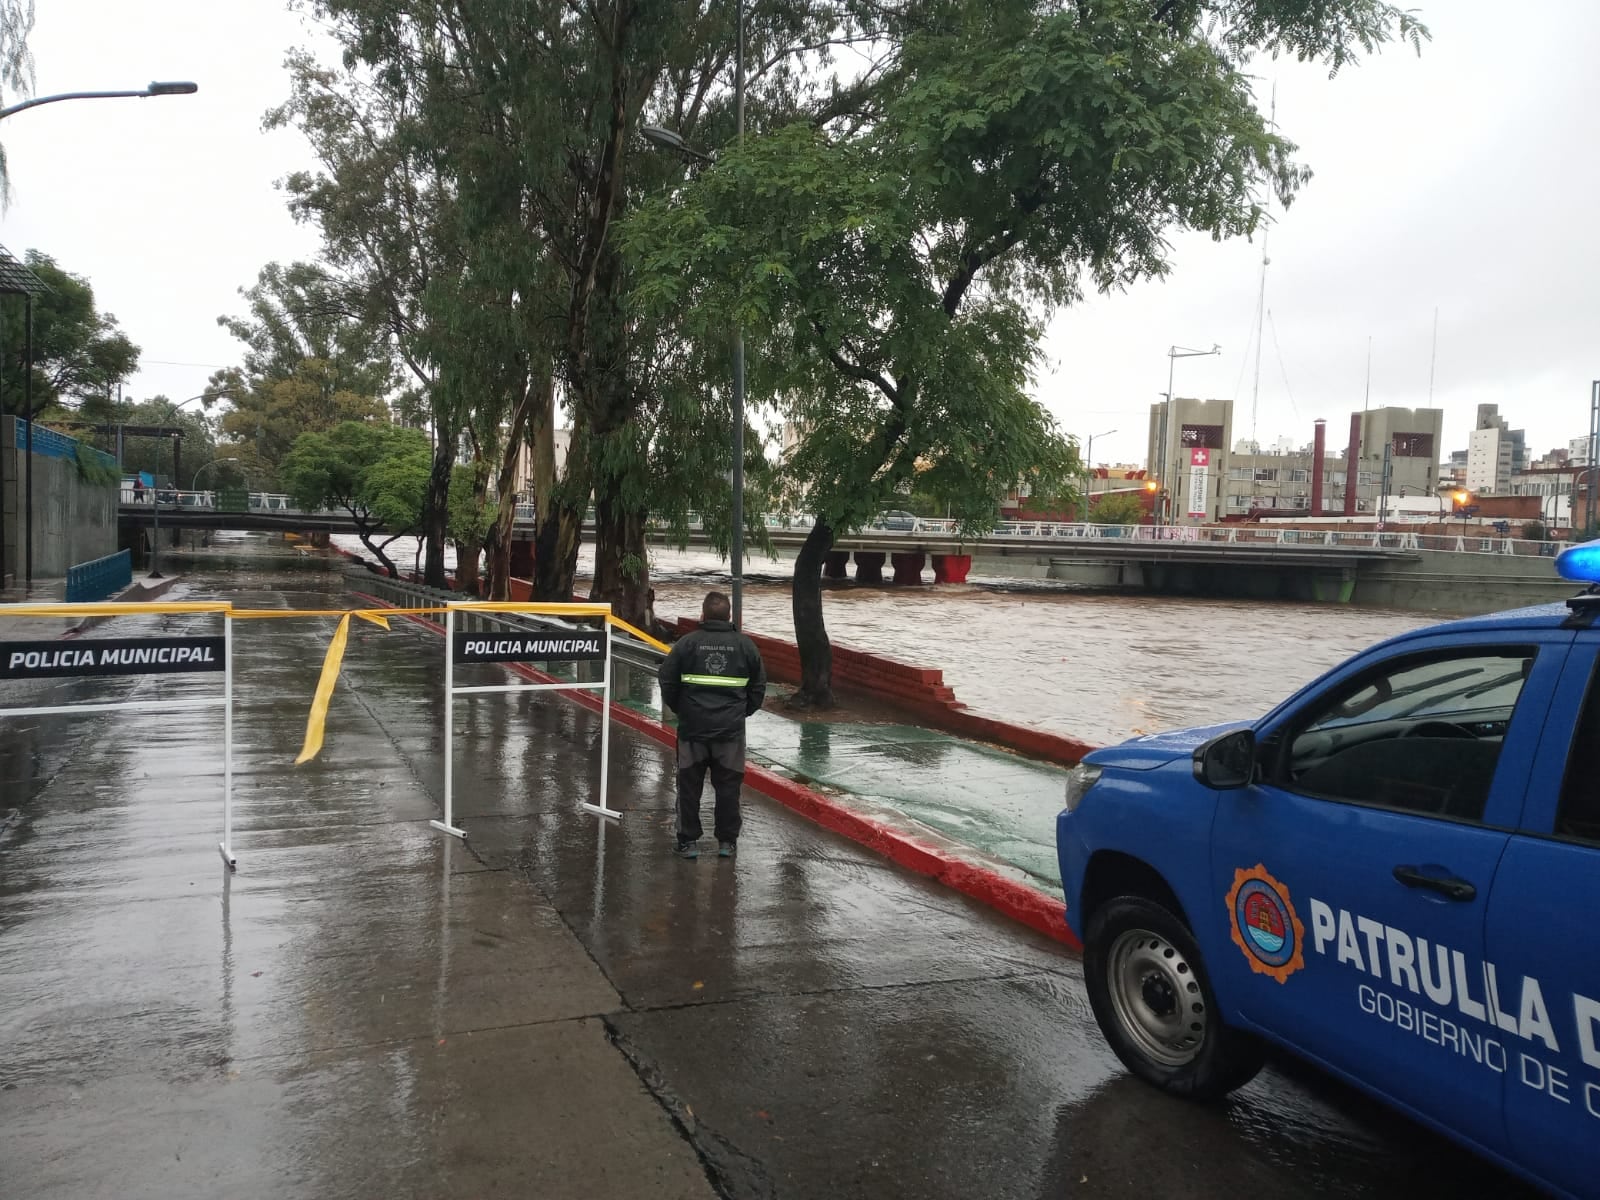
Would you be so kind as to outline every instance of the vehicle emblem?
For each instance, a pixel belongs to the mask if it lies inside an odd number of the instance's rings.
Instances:
[[[1259,864],[1249,870],[1237,869],[1232,887],[1227,896],[1232,939],[1245,955],[1252,971],[1271,977],[1280,984],[1305,965],[1303,950],[1304,927],[1293,907],[1288,889]]]

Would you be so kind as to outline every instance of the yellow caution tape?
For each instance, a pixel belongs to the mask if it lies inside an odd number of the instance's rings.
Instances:
[[[351,617],[355,616],[388,630],[390,626],[386,618],[369,611],[351,611],[342,616],[330,641],[310,710],[303,747],[295,762],[297,766],[315,758],[323,746],[326,716],[333,691],[340,672],[347,642]]]
[[[657,639],[617,617],[608,614],[606,619],[609,624],[624,630],[633,636],[664,652],[670,652],[670,647],[665,643]]]
[[[184,614],[226,612],[233,611],[230,602],[99,602],[95,603],[26,603],[11,605],[0,605],[0,615],[28,617],[85,617],[153,614]]]
[[[80,604],[34,604],[0,605],[0,615],[34,617],[73,617],[221,613],[234,620],[338,617],[339,621],[329,643],[308,716],[305,739],[294,765],[301,765],[315,758],[323,748],[327,713],[341,671],[352,617],[389,630],[389,617],[435,615],[461,611],[588,618],[603,617],[605,622],[666,653],[670,646],[612,614],[608,604],[471,601],[426,606],[373,609],[236,609],[228,602],[196,601],[192,602],[111,602]]]

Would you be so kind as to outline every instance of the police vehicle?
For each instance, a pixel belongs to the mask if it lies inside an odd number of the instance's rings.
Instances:
[[[1221,1096],[1254,1076],[1268,1041],[1298,1053],[1549,1190],[1600,1197],[1600,542],[1569,548],[1555,562],[1561,576],[1592,585],[1574,600],[1424,628],[1373,647],[1309,685],[1259,721],[1140,737],[1090,754],[1072,774],[1056,832],[1070,927],[1083,940],[1086,985],[1100,1028],[1125,1066],[1154,1085],[1197,1098]]]

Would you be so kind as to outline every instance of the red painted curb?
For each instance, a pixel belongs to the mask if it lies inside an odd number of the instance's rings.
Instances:
[[[933,879],[1073,949],[1082,948],[1065,923],[1065,904],[1026,884],[950,854],[854,810],[835,799],[756,765],[746,769],[746,781],[753,789],[827,829],[880,854],[904,868]],[[677,744],[674,729],[613,701],[612,718],[670,748]],[[598,713],[603,701],[590,692],[564,692],[566,698]],[[558,682],[556,678],[522,664],[501,664],[535,682]],[[414,614],[406,618],[442,635],[444,626]],[[380,607],[398,607],[366,593],[351,593]]]

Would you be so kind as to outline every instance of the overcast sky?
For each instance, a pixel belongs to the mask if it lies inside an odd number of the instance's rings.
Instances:
[[[1478,403],[1497,402],[1539,453],[1587,432],[1590,379],[1600,378],[1600,79],[1600,4],[1592,0],[1414,0],[1435,34],[1420,58],[1400,47],[1328,81],[1325,70],[1288,63],[1260,63],[1262,102],[1276,81],[1279,123],[1316,176],[1272,230],[1257,428],[1263,443],[1284,434],[1307,442],[1316,416],[1338,431],[1363,400],[1371,337],[1371,404],[1427,404],[1435,309],[1439,321],[1432,401],[1445,410],[1445,450],[1463,447]],[[315,34],[276,0],[40,0],[34,37],[39,93],[142,86],[151,79],[195,79],[198,96],[56,104],[15,116],[0,127],[11,164],[15,200],[0,220],[0,240],[16,254],[37,246],[92,282],[102,306],[115,314],[144,353],[132,394],[196,395],[213,368],[238,362],[237,345],[215,322],[265,262],[314,256],[315,234],[291,222],[274,182],[307,161],[295,135],[261,133],[261,114],[285,95],[284,52]],[[1249,435],[1260,243],[1180,239],[1170,279],[1095,298],[1054,317],[1037,393],[1070,432],[1096,438],[1097,462],[1143,458],[1149,405],[1167,387],[1167,345],[1222,346],[1222,355],[1177,362],[1177,394],[1236,399],[1236,436]]]

